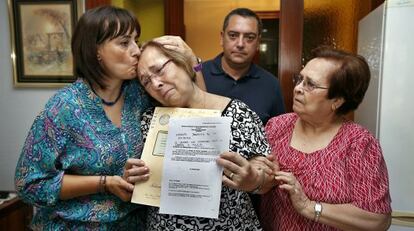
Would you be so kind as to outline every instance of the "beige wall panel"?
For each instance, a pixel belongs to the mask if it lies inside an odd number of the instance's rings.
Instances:
[[[274,11],[279,10],[280,6],[279,1],[275,0],[254,0],[256,1],[248,0],[184,0],[184,21],[186,33],[186,41],[198,56],[205,60],[214,58],[216,55],[222,51],[220,44],[220,32],[222,28],[222,24],[225,16],[233,9],[239,7],[246,7],[256,11]]]
[[[255,11],[275,11],[280,9],[280,1],[276,0],[236,0],[236,5],[239,7],[244,7],[249,8]]]
[[[164,35],[164,5],[163,0],[112,0],[112,5],[127,9],[134,13],[138,19],[140,23],[141,27],[141,35],[139,41],[144,42],[150,40],[153,38],[158,37]]]

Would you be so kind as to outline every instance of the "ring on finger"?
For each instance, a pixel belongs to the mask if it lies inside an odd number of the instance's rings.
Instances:
[[[234,175],[234,173],[232,171],[229,176],[229,178],[231,181]]]

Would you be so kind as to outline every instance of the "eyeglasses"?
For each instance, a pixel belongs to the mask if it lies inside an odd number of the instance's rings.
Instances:
[[[174,60],[170,59],[165,62],[165,63],[158,67],[154,66],[149,68],[154,70],[151,74],[147,75],[142,75],[140,76],[141,84],[146,88],[148,87],[150,83],[152,78],[156,76],[157,77],[162,77],[164,74],[164,70],[168,63],[169,63]]]
[[[315,89],[330,89],[327,87],[317,86],[317,85],[307,78],[306,79],[300,74],[297,74],[293,75],[293,82],[295,86],[296,86],[303,82],[302,86],[305,91],[310,92],[314,90]]]

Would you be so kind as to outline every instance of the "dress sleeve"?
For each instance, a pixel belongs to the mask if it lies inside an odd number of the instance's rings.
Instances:
[[[152,107],[152,108],[147,109],[143,114],[141,120],[141,130],[143,137],[143,143],[145,144],[147,136],[151,122],[155,108]]]
[[[16,167],[15,176],[15,185],[18,195],[25,201],[38,207],[55,205],[59,198],[64,171],[59,167],[58,158],[64,151],[66,140],[62,127],[57,125],[52,112],[45,109],[35,120],[29,132],[25,142],[19,159]]]
[[[353,144],[351,157],[348,164],[350,169],[349,176],[351,183],[352,181],[353,203],[354,205],[362,209],[375,213],[387,213],[391,212],[388,175],[386,166],[379,143],[373,136],[366,131],[359,139],[359,141]]]
[[[271,145],[275,143],[277,141],[276,136],[277,138],[277,133],[279,130],[278,126],[279,124],[279,117],[274,117],[270,119],[269,120],[265,127],[265,131],[266,137],[268,141]]]
[[[261,155],[264,156],[270,154],[270,148],[269,144],[266,139],[263,126],[261,121],[258,115],[250,109],[243,103],[239,101],[234,111],[230,113],[233,117],[232,126],[231,124],[232,139],[230,147],[230,150],[236,152],[240,153],[244,158],[249,159],[255,156]]]

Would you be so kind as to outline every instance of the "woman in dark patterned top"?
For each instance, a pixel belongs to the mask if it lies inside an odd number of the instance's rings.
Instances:
[[[212,109],[217,109],[221,111],[223,116],[232,118],[231,129],[232,136],[229,148],[230,152],[222,153],[217,161],[224,169],[219,218],[215,219],[164,214],[159,214],[158,208],[153,207],[149,208],[148,222],[147,226],[148,230],[262,230],[247,192],[255,191],[258,187],[262,193],[270,189],[273,180],[268,174],[247,160],[259,156],[267,155],[270,150],[264,134],[262,124],[256,113],[249,109],[247,105],[240,101],[208,93],[197,87],[192,78],[195,74],[188,60],[181,53],[166,49],[156,42],[150,42],[143,46],[141,55],[138,65],[138,76],[141,83],[152,97],[164,106]],[[144,113],[142,124],[142,130],[144,137],[148,130],[153,110]]]

